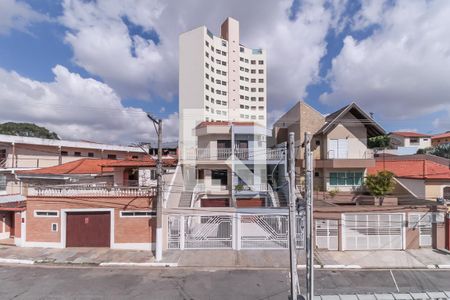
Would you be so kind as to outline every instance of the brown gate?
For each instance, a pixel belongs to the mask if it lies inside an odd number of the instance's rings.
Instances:
[[[110,212],[71,212],[67,213],[66,232],[66,247],[110,247],[110,231],[111,227],[110,222]]]

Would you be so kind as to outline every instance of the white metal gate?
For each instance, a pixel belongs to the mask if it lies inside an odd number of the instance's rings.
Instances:
[[[403,235],[404,231],[403,224],[403,214],[343,214],[343,250],[365,250],[388,249],[403,249]]]
[[[320,249],[334,250],[338,250],[338,220],[315,220],[315,227],[316,247]]]
[[[284,249],[288,248],[288,216],[285,214],[232,214],[228,215],[172,215],[168,217],[168,248],[171,249],[238,249]],[[297,231],[296,236],[297,244],[297,248],[304,248],[304,220],[301,216],[297,216]]]
[[[432,244],[432,213],[410,213],[408,216],[408,228],[418,229],[419,233],[419,247],[430,247]]]

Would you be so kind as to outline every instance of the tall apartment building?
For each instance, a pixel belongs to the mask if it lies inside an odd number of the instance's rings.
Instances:
[[[180,148],[181,152],[189,146],[188,141],[197,141],[193,135],[193,129],[200,123],[206,121],[254,122],[265,127],[267,118],[266,107],[267,102],[266,81],[266,54],[264,50],[248,48],[240,43],[239,28],[239,22],[231,18],[227,18],[221,27],[220,37],[213,35],[204,25],[180,35],[179,42],[179,104],[180,126]]]

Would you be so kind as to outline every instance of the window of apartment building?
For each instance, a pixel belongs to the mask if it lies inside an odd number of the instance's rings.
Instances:
[[[117,159],[117,155],[115,154],[108,154],[107,157],[107,159]]]
[[[245,109],[249,109],[249,106],[247,105],[245,105]]]
[[[206,47],[209,47],[209,43],[210,42],[206,41],[205,42]]]
[[[214,51],[214,48],[211,44],[211,50]]]
[[[224,81],[220,82],[222,83],[222,85],[226,86],[228,84]]]
[[[208,59],[209,57],[209,53],[207,52],[205,52],[205,55]]]
[[[216,90],[216,93],[220,95],[221,93],[222,95],[222,91],[220,90]]]
[[[213,56],[210,57],[210,58],[213,63],[215,61]]]
[[[207,106],[205,106],[205,110],[208,111],[209,111],[209,107]]]
[[[245,77],[245,81],[248,82],[249,82],[249,78],[247,77]]]
[[[256,60],[251,60],[251,64],[256,64]]]
[[[256,97],[251,97],[251,101],[256,101]]]
[[[216,111],[217,115],[221,115],[221,110],[218,110]]]
[[[245,68],[245,72],[249,72],[249,69],[247,68]]]
[[[222,70],[222,75],[226,76],[227,74],[227,72],[223,71]]]
[[[214,79],[215,81],[214,77],[211,76],[211,82],[214,83]]]
[[[207,83],[205,86],[206,91],[207,90],[209,90],[209,85]]]
[[[240,89],[243,90],[244,90],[244,86],[240,86]]]
[[[256,70],[254,69],[252,69],[251,72],[251,74],[256,74]]]
[[[251,83],[256,83],[256,79],[252,78],[251,81]]]
[[[226,93],[228,92],[224,91],[223,90],[222,95],[226,95],[225,96],[228,94]]]
[[[244,62],[244,58],[242,57],[240,57],[240,61],[243,62]]]
[[[227,105],[227,102],[226,101],[222,101],[222,105]]]
[[[214,108],[211,108],[211,112],[214,113],[215,112]]]
[[[245,118],[248,119],[249,119],[249,115],[245,115]]]
[[[222,61],[222,65],[225,66],[228,64],[224,61]]]
[[[260,110],[264,110],[264,106],[259,106],[258,109]]]
[[[245,59],[245,63],[248,63],[250,61],[247,59]]]
[[[242,47],[240,47],[240,52],[244,52],[244,48]]]
[[[262,60],[260,60],[258,61],[259,65],[263,65],[264,63],[264,61]]]
[[[240,80],[244,81],[244,76],[240,76]]]
[[[222,113],[225,117],[227,114],[227,112],[226,111],[222,111]]]
[[[256,110],[256,106],[251,106],[251,110]]]
[[[216,49],[216,53],[219,54],[221,54],[221,50],[220,49]]]
[[[209,96],[207,95],[205,95],[205,98],[208,102],[209,100]]]
[[[244,105],[240,105],[240,108],[243,109],[246,107]]]
[[[227,46],[227,42],[224,40],[221,41],[222,45],[222,46],[226,47]]]
[[[242,67],[240,67],[240,71],[244,71],[246,70]]]
[[[68,156],[68,151],[61,151],[61,156]]]
[[[263,120],[264,118],[264,116],[263,115],[259,115],[258,118],[259,120]]]
[[[363,180],[363,172],[330,172],[330,186],[359,186],[362,184]]]
[[[242,95],[240,95],[240,99],[244,99],[244,96]]]
[[[264,70],[263,69],[259,69],[258,72],[260,74],[264,74]]]
[[[6,175],[2,174],[0,174],[0,191],[5,191],[6,189]]]
[[[217,69],[216,68],[216,73],[219,74],[221,74],[221,70]]]
[[[154,211],[120,211],[120,217],[149,217],[156,216],[156,212]]]
[[[74,151],[74,156],[79,157],[81,156],[81,152],[76,151],[75,153]]]
[[[264,101],[264,97],[259,97],[258,100],[260,101]]]
[[[256,92],[256,88],[251,88],[251,92]]]
[[[92,152],[88,152],[88,157],[94,157],[94,153]]]
[[[264,88],[258,88],[259,93],[260,92],[264,92]]]
[[[213,88],[211,88],[211,92],[214,93],[215,91],[215,89]]]
[[[240,117],[243,118],[244,118],[244,114],[240,114]]]
[[[220,100],[216,100],[216,104],[221,104],[221,101]]]
[[[264,79],[261,78],[259,79],[258,80],[259,83],[264,83]]]
[[[225,51],[221,51],[221,54],[224,56],[226,56],[226,52]]]
[[[254,116],[253,114],[251,117],[252,120],[255,120],[256,118],[255,114]]]
[[[211,71],[214,72],[214,67],[211,66]]]
[[[57,217],[59,216],[59,212],[56,210],[34,210],[34,217]]]
[[[245,100],[249,100],[249,96],[245,96]]]
[[[221,80],[217,79],[216,82],[217,84],[221,84]]]
[[[206,73],[205,74],[206,79],[209,79],[209,75],[210,74]]]
[[[208,70],[209,68],[209,64],[207,63],[205,63],[205,66]]]

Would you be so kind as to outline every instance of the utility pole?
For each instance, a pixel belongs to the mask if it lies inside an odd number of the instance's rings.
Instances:
[[[160,261],[162,258],[162,243],[163,239],[162,218],[163,214],[162,213],[163,206],[162,204],[163,200],[162,189],[162,120],[153,118],[150,114],[147,114],[147,117],[152,121],[156,131],[158,138],[158,149],[157,168],[156,172],[157,178],[157,192],[156,215],[156,246],[155,257],[156,261]]]
[[[296,243],[296,206],[295,183],[295,151],[294,136],[294,132],[290,132],[289,135],[289,184],[290,184],[289,189],[289,241],[290,263],[290,276],[291,300],[297,300],[300,291],[299,290],[297,268]]]
[[[306,280],[307,300],[312,300],[314,297],[314,251],[312,239],[313,219],[313,165],[312,167],[313,161],[311,150],[311,140],[312,136],[309,132],[305,132],[305,137],[304,142],[305,150],[306,184],[305,188],[306,208],[306,261],[307,269]]]

